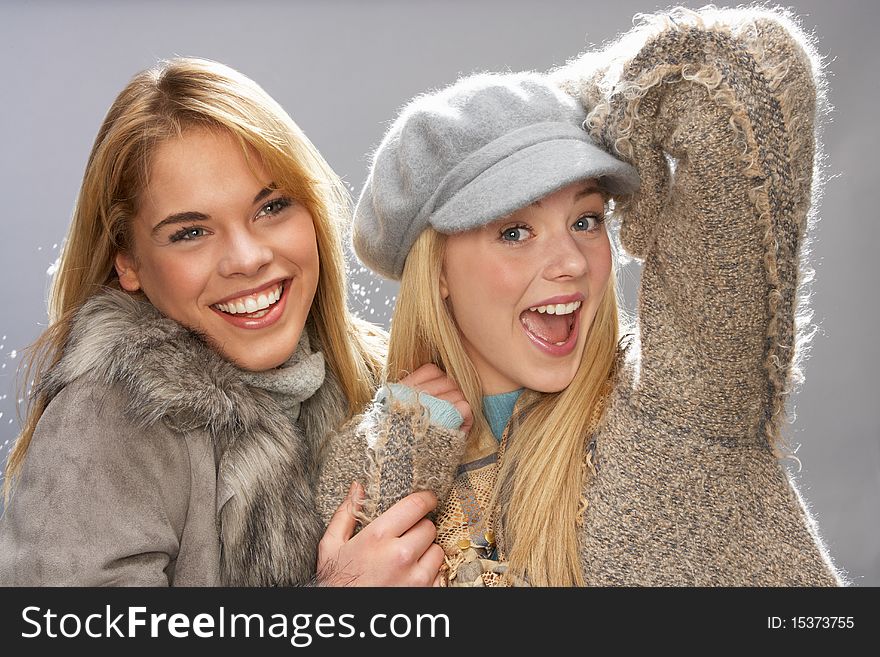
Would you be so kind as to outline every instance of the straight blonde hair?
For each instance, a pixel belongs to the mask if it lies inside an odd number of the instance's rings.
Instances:
[[[146,185],[152,155],[159,143],[182,135],[187,129],[202,128],[226,131],[238,139],[246,156],[252,148],[273,177],[276,186],[290,194],[310,211],[314,223],[320,264],[319,279],[310,314],[329,367],[337,377],[348,402],[348,418],[361,411],[371,399],[381,371],[383,339],[379,332],[350,313],[346,304],[347,276],[342,242],[343,228],[348,224],[350,205],[345,186],[290,116],[259,85],[237,71],[213,61],[193,58],[174,58],[136,75],[113,102],[100,128],[89,157],[70,226],[49,294],[49,326],[30,349],[25,363],[24,384],[33,379],[35,392],[44,373],[59,361],[67,343],[76,311],[91,297],[107,287],[120,289],[113,262],[117,253],[130,249],[130,222],[137,212],[139,198]],[[51,399],[38,392],[29,397],[22,431],[7,461],[4,495],[8,498],[13,478],[19,472],[40,417]]]
[[[586,444],[593,414],[599,412],[617,358],[619,334],[616,289],[613,271],[588,333],[582,361],[571,384],[561,392],[549,394],[524,391],[522,419],[509,434],[493,497],[492,509],[502,500],[501,516],[511,572],[538,586],[570,586],[583,584],[578,535],[585,470]],[[396,381],[428,361],[443,369],[458,385],[473,411],[474,423],[469,434],[465,462],[498,448],[482,412],[482,388],[476,369],[464,349],[461,336],[439,286],[447,237],[429,227],[418,237],[406,260],[392,322],[386,376]]]

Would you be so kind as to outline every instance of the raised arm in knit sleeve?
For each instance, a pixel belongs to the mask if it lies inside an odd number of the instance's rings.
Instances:
[[[795,318],[800,253],[811,202],[815,147],[814,126],[818,69],[805,44],[770,12],[724,10],[697,14],[682,11],[633,31],[614,51],[616,65],[606,70],[599,83],[609,91],[608,102],[592,115],[596,136],[639,169],[642,186],[637,196],[619,203],[622,243],[628,252],[644,261],[638,312],[641,344],[639,402],[698,423],[703,430],[719,436],[754,435],[756,428],[774,439],[788,389],[796,342]]]
[[[139,430],[122,414],[125,397],[118,392],[77,381],[65,388],[48,406],[38,425],[0,526],[0,584],[11,586],[168,586],[174,570],[189,499],[191,472],[186,442],[160,425],[150,430]]]
[[[802,501],[770,448],[777,445],[797,352],[796,315],[801,253],[813,191],[818,68],[807,39],[782,13],[766,10],[675,10],[634,29],[603,53],[583,56],[556,73],[563,86],[594,108],[588,124],[601,143],[637,167],[642,187],[636,195],[618,202],[623,247],[644,262],[638,309],[639,338],[629,351],[634,358],[623,367],[596,444],[598,473],[587,491],[583,555],[588,582],[598,583],[661,584],[835,584],[837,577]]]

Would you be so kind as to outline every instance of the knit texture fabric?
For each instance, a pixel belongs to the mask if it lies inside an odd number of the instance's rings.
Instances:
[[[365,493],[360,512],[356,514],[363,527],[411,492],[430,489],[440,501],[446,497],[464,451],[466,436],[464,432],[432,422],[430,411],[412,395],[379,397],[377,399],[366,413],[354,418],[335,435],[327,449],[319,474],[318,497],[319,511],[325,523],[329,523],[338,506],[345,497],[352,481],[357,480],[363,484]]]
[[[510,419],[517,401],[522,393],[524,389],[519,389],[511,392],[489,395],[483,397],[483,413],[489,424],[491,430],[496,439],[501,440],[505,429]]]
[[[380,403],[389,406],[391,400],[396,399],[403,401],[409,404],[420,404],[428,414],[430,423],[452,430],[458,430],[463,423],[463,418],[451,402],[438,398],[421,391],[417,392],[412,388],[400,383],[389,383],[380,388],[375,395],[374,402]]]
[[[283,364],[276,368],[262,372],[244,372],[242,378],[247,384],[267,391],[285,412],[289,419],[294,422],[298,419],[301,403],[312,396],[324,382],[325,374],[325,363],[323,355],[320,351],[312,352],[307,329],[304,328],[294,354]]]

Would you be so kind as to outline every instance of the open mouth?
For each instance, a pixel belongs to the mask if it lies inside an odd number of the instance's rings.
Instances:
[[[282,281],[273,288],[255,295],[250,295],[231,300],[223,303],[213,304],[211,307],[220,312],[225,314],[248,319],[258,319],[268,314],[281,298],[284,290],[284,282]]]
[[[530,338],[551,347],[562,347],[568,344],[572,339],[577,319],[577,314],[581,306],[581,300],[565,304],[553,304],[529,308],[520,314],[520,321]]]

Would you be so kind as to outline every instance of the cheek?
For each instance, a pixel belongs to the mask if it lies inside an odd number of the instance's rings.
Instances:
[[[317,281],[319,276],[320,261],[316,233],[310,218],[296,223],[291,223],[290,227],[281,238],[281,242],[278,249],[285,257],[299,268],[304,279],[308,281]]]
[[[211,275],[210,259],[204,253],[192,254],[182,257],[178,254],[153,258],[144,264],[145,275],[143,282],[144,290],[151,302],[172,318],[181,321],[185,320],[185,314],[199,304],[201,296],[208,285]]]
[[[302,259],[298,262],[305,284],[302,301],[307,313],[314,302],[320,279],[320,261],[316,244],[314,247],[306,250],[302,255]]]
[[[513,311],[519,304],[527,284],[523,282],[523,268],[483,253],[479,253],[453,263],[447,270],[447,280],[450,302],[459,327],[465,333],[488,334],[498,330],[505,329],[509,326]],[[473,340],[476,336],[465,334],[466,339]]]
[[[588,259],[590,270],[590,286],[592,292],[600,292],[604,290],[608,283],[612,269],[613,256],[611,251],[609,238],[606,234],[600,243],[593,246],[585,255]]]

